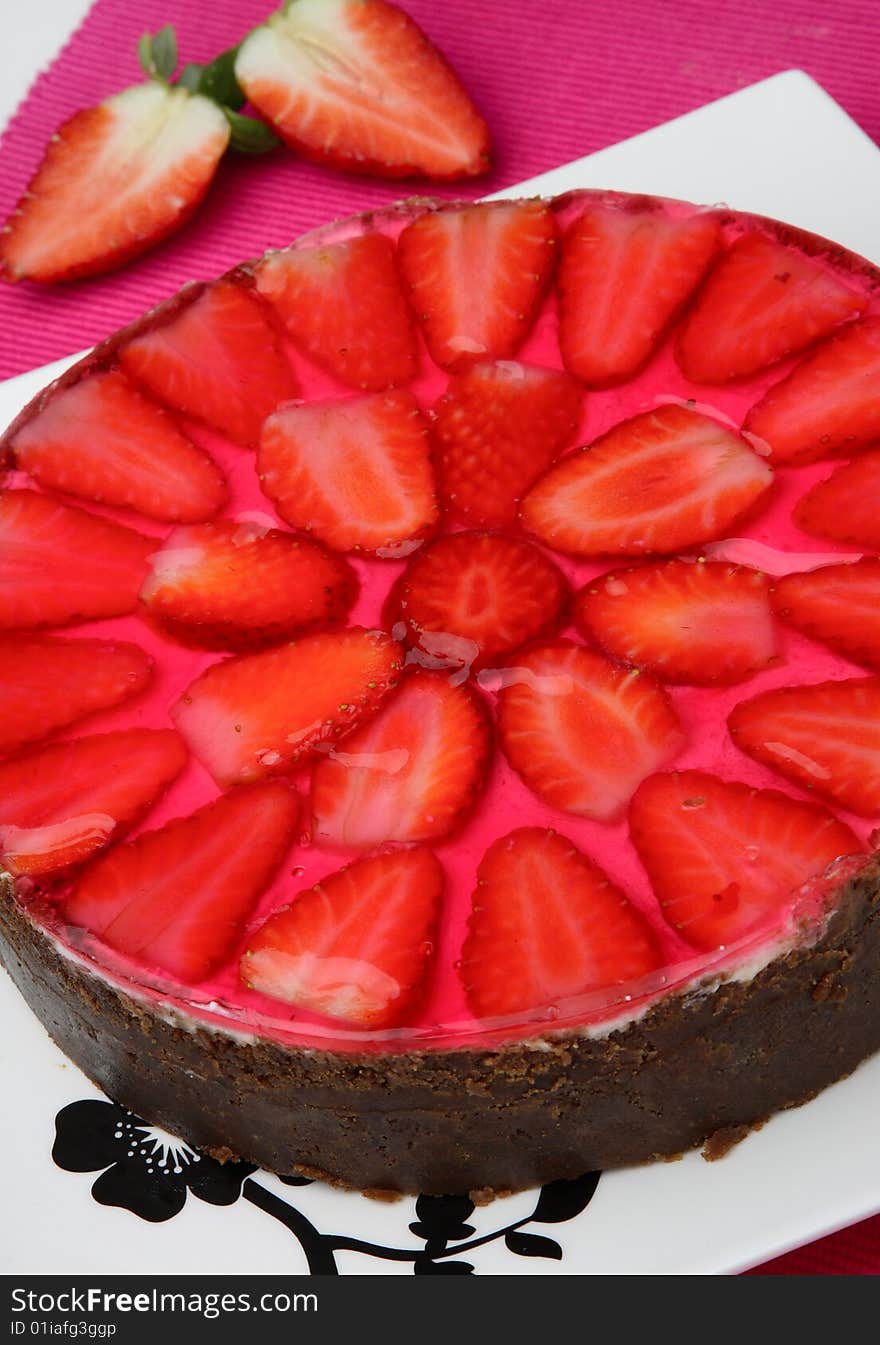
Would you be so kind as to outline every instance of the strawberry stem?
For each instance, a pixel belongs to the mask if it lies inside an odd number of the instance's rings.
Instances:
[[[165,25],[154,35],[145,32],[139,39],[137,49],[139,61],[144,72],[151,78],[167,85],[177,66],[178,58],[176,35],[173,26]]]

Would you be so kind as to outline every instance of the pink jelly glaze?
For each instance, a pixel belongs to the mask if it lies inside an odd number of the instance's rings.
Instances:
[[[307,771],[295,781],[303,799],[302,827],[276,879],[261,897],[233,959],[211,979],[185,989],[158,970],[124,959],[85,931],[65,927],[44,894],[25,881],[17,885],[21,903],[70,952],[134,994],[207,1023],[292,1044],[342,1050],[480,1047],[581,1026],[600,1031],[639,1012],[662,994],[747,970],[800,937],[815,937],[835,885],[856,870],[862,859],[846,859],[796,893],[777,917],[736,946],[698,955],[665,921],[630,841],[625,820],[612,826],[552,810],[530,792],[496,748],[486,791],[460,833],[434,848],[447,874],[446,907],[432,974],[418,1017],[396,1031],[366,1032],[301,1011],[243,987],[237,967],[252,931],[295,896],[356,856],[351,852],[316,847],[308,839]],[[469,1011],[456,970],[479,862],[492,840],[522,825],[554,827],[600,864],[649,920],[669,961],[665,969],[640,983],[600,992],[513,1022],[479,1022]],[[673,686],[669,691],[687,735],[686,746],[668,768],[697,768],[804,799],[807,795],[736,749],[726,729],[726,716],[737,702],[769,688],[866,674],[867,670],[779,625],[780,663],[744,682],[723,690]],[[648,366],[625,386],[587,393],[576,444],[590,441],[620,421],[665,401],[693,399],[701,411],[738,426],[752,404],[796,362],[789,360],[747,381],[720,387],[690,384],[679,371],[668,339]],[[770,503],[731,540],[702,547],[701,552],[781,574],[859,555],[809,537],[794,526],[790,512],[799,494],[834,468],[826,461],[802,469],[779,469]],[[139,698],[77,724],[65,737],[129,726],[168,726],[168,709],[195,678],[222,655],[189,650],[165,638],[137,615],[79,626],[64,635],[111,636],[136,642],[157,660],[152,685]],[[225,514],[283,527],[255,477],[254,455],[185,420],[184,427],[222,466],[231,487]],[[138,830],[154,829],[170,818],[188,814],[217,795],[217,786],[194,758]],[[382,603],[403,562],[353,559],[362,586],[349,622],[369,627],[380,626]],[[556,304],[551,292],[517,359],[559,369]],[[342,239],[367,228],[380,228],[395,237],[409,217],[401,210],[339,223],[299,241],[298,246]],[[352,392],[287,346],[305,399],[352,396]],[[553,554],[575,589],[599,573],[638,562],[624,558],[582,562]],[[419,336],[421,373],[412,388],[425,408],[446,388],[447,376],[433,365]],[[132,513],[93,506],[94,510],[161,538],[169,529]],[[853,269],[853,285],[871,292],[870,313],[880,313],[880,289]],[[836,810],[866,845],[875,823]],[[488,670],[479,680],[490,713],[499,678]],[[558,208],[562,226],[583,207],[577,195]],[[740,234],[749,221],[724,216],[728,242]],[[10,472],[7,485],[33,486],[22,473]],[[685,214],[695,207],[668,201],[669,213]],[[571,627],[561,634],[581,639]]]

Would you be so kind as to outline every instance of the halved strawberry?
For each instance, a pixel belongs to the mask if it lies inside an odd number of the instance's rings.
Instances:
[[[18,634],[14,636],[0,636],[0,752],[13,751],[77,721],[94,712],[114,706],[139,692],[149,681],[153,663],[136,645],[122,642],[87,639],[76,640]]]
[[[149,613],[163,628],[185,643],[211,648],[239,650],[277,642],[304,628],[342,622],[357,593],[357,579],[348,564],[313,541],[251,522],[222,519],[207,524],[175,529],[151,558],[152,569],[140,593]]]
[[[855,662],[880,670],[880,559],[866,557],[854,563],[822,566],[812,571],[790,574],[776,580],[771,595],[774,610],[780,619],[807,635],[828,645]]]
[[[474,803],[484,777],[489,749],[489,729],[481,708],[467,688],[453,685],[441,673],[417,672],[409,676],[371,721],[353,733],[314,768],[312,784],[312,806],[316,841],[363,850],[391,841],[404,842],[429,841],[449,835]]]
[[[799,785],[863,816],[880,813],[880,678],[857,678],[800,686],[784,687],[765,692],[737,705],[727,720],[730,732],[737,747]]]
[[[256,289],[272,304],[294,342],[305,354],[345,384],[365,391],[378,390],[407,382],[417,371],[416,349],[413,329],[397,270],[393,242],[379,232],[327,245],[295,248],[268,254],[255,268]]]
[[[328,876],[311,889],[300,892],[289,907],[271,917],[251,939],[241,963],[241,978],[250,988],[303,1009],[369,1029],[394,1027],[407,1015],[424,986],[431,963],[444,883],[443,870],[431,850],[414,848],[363,858]]]
[[[164,403],[201,421],[242,446],[256,448],[263,420],[281,403],[297,396],[297,382],[260,300],[239,281],[226,278],[205,287],[201,295],[171,318],[143,331],[120,349],[119,357],[124,369]]]
[[[679,335],[677,357],[685,376],[699,383],[720,383],[752,374],[799,351],[828,334],[843,321],[863,313],[867,302],[864,294],[844,283],[838,272],[819,259],[811,258],[762,233],[752,232],[741,236],[726,252],[708,278]]]
[[[579,629],[616,659],[645,668],[667,681],[703,684],[734,684],[770,664],[777,658],[777,639],[768,598],[769,580],[755,569],[718,562],[672,560],[604,574],[591,581],[574,599],[574,620]]]
[[[787,377],[771,387],[745,418],[744,431],[765,441],[771,451],[770,462],[803,464],[836,454],[849,454],[868,446],[880,438],[880,316],[850,324],[824,342],[815,351],[795,367]]]
[[[610,206],[590,207],[572,223],[564,235],[558,278],[560,313],[559,341],[567,370],[590,386],[606,386],[630,377],[651,357],[672,321],[693,292],[720,244],[721,236],[717,214],[706,213],[677,218],[649,209],[636,210]]]
[[[248,98],[301,157],[348,170],[393,178],[417,175],[447,181],[484,173],[489,167],[489,131],[448,62],[407,14],[384,0],[298,0],[275,13],[243,40],[235,64],[236,77]]]
[[[418,651],[417,660],[425,666],[475,671],[500,660],[524,643],[553,631],[568,594],[567,582],[557,568],[532,544],[509,537],[463,532],[437,539],[417,554],[392,589],[386,608],[386,618],[396,635]]]
[[[854,833],[820,805],[796,801],[773,789],[757,789],[740,782],[728,782],[703,771],[691,770],[653,776],[641,785],[630,806],[630,832],[668,922],[698,949],[710,951],[734,942],[769,924],[784,912],[796,890],[811,878],[819,875],[839,856],[859,853],[862,848]]]
[[[11,446],[17,465],[45,487],[109,505],[130,508],[146,516],[169,521],[198,522],[214,516],[226,499],[226,482],[216,462],[183,435],[168,414],[136,389],[122,372],[112,371],[91,375],[50,395],[37,412],[12,437]]]
[[[578,555],[635,555],[672,552],[722,536],[763,498],[773,480],[773,472],[736,433],[708,417],[678,404],[669,404],[620,423],[581,452],[566,457],[542,477],[524,499],[519,516],[524,527],[549,546]]]
[[[472,1011],[477,1017],[489,1019],[547,1007],[558,1009],[563,1000],[597,990],[621,988],[661,966],[663,957],[648,923],[600,868],[565,837],[552,830],[526,826],[499,838],[488,849],[477,870],[477,884],[459,971]]]
[[[126,90],[70,118],[51,139],[42,162],[4,232],[0,232],[0,272],[6,279],[60,282],[115,268],[169,235],[188,219],[204,195],[230,139],[230,127],[221,109],[209,99],[155,79]]]
[[[576,383],[564,373],[510,361],[484,362],[451,379],[446,393],[435,403],[433,428],[439,489],[444,505],[472,524],[495,527],[513,523],[521,497],[574,438],[580,417],[581,393]]]
[[[348,399],[291,406],[278,411],[265,422],[257,462],[262,489],[273,500],[281,517],[293,527],[310,532],[335,550],[364,550],[388,558],[405,556],[417,546],[438,517],[426,424],[413,395],[403,390]]]
[[[399,680],[403,659],[401,647],[383,632],[351,627],[338,632],[310,634],[282,646],[217,662],[195,680],[171,709],[171,716],[195,755],[220,784],[248,781],[294,768],[308,761],[322,746],[340,740],[376,711]]]
[[[134,609],[155,539],[27,489],[0,491],[0,628],[54,626],[125,614]]]
[[[54,744],[0,763],[0,850],[6,868],[15,875],[51,876],[89,858],[145,814],[186,763],[187,754],[181,739],[172,730],[132,728]]]
[[[551,209],[540,200],[511,202],[497,201],[427,211],[404,229],[398,240],[398,259],[412,308],[419,320],[432,359],[444,369],[459,370],[479,359],[505,359],[513,356],[532,327],[553,271],[558,230]]]
[[[68,923],[90,931],[120,953],[157,967],[188,984],[204,979],[232,955],[260,895],[273,877],[289,845],[298,814],[297,794],[279,783],[269,782],[230,791],[187,817],[177,818],[112,850],[88,868],[61,908]]]
[[[601,655],[564,639],[532,646],[518,656],[504,675],[498,699],[498,725],[502,748],[513,767],[537,796],[554,808],[603,821],[614,821],[621,815],[638,784],[679,752],[685,740],[678,719],[665,691],[645,674],[613,664]]]
[[[814,536],[828,538],[841,544],[880,550],[880,451],[867,452],[835,470],[829,478],[815,484],[797,503],[792,513],[797,527]]]

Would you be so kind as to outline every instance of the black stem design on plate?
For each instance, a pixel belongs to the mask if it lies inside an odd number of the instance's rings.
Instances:
[[[601,1175],[596,1171],[574,1180],[560,1180],[543,1186],[531,1214],[480,1236],[468,1220],[475,1206],[468,1196],[419,1196],[415,1206],[416,1219],[408,1228],[425,1244],[419,1249],[385,1246],[342,1234],[322,1233],[302,1212],[253,1178],[254,1165],[238,1162],[219,1163],[113,1103],[92,1099],[69,1104],[57,1114],[53,1159],[66,1171],[98,1173],[90,1192],[97,1203],[124,1207],[148,1222],[161,1223],[181,1212],[189,1195],[216,1206],[229,1205],[243,1198],[283,1224],[299,1242],[312,1275],[339,1275],[335,1253],[346,1250],[379,1259],[411,1263],[415,1274],[470,1274],[475,1266],[460,1258],[461,1254],[502,1239],[511,1254],[561,1260],[562,1248],[555,1240],[523,1229],[530,1224],[565,1223],[580,1214],[593,1198]],[[287,1186],[310,1186],[308,1177],[281,1177]]]

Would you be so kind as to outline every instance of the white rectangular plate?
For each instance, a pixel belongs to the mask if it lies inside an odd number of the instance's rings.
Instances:
[[[678,1162],[607,1174],[584,1212],[562,1223],[529,1223],[525,1231],[555,1240],[562,1256],[518,1255],[504,1242],[503,1229],[535,1210],[535,1191],[500,1200],[467,1216],[473,1228],[455,1258],[493,1274],[710,1274],[735,1272],[880,1210],[880,1171],[876,1159],[876,1119],[880,1111],[880,1056],[806,1106],[778,1116],[720,1161],[709,1165],[695,1153]],[[54,1047],[4,975],[0,980],[0,1145],[4,1218],[0,1236],[0,1273],[301,1273],[307,1268],[303,1247],[290,1228],[246,1197],[222,1208],[188,1196],[183,1211],[164,1223],[148,1223],[126,1209],[93,1204],[89,1192],[98,1172],[72,1174],[52,1164],[55,1113],[70,1102],[101,1096]],[[880,151],[808,76],[792,70],[654,130],[505,191],[506,196],[593,186],[662,194],[771,214],[828,236],[880,263]],[[265,1173],[250,1179],[300,1211],[320,1234],[362,1239],[374,1245],[374,1252],[343,1250],[335,1256],[341,1273],[412,1273],[412,1261],[382,1256],[382,1248],[416,1254],[425,1244],[408,1226],[416,1217],[411,1199],[387,1206],[317,1184],[291,1188]],[[68,360],[0,385],[0,424],[5,424]]]

